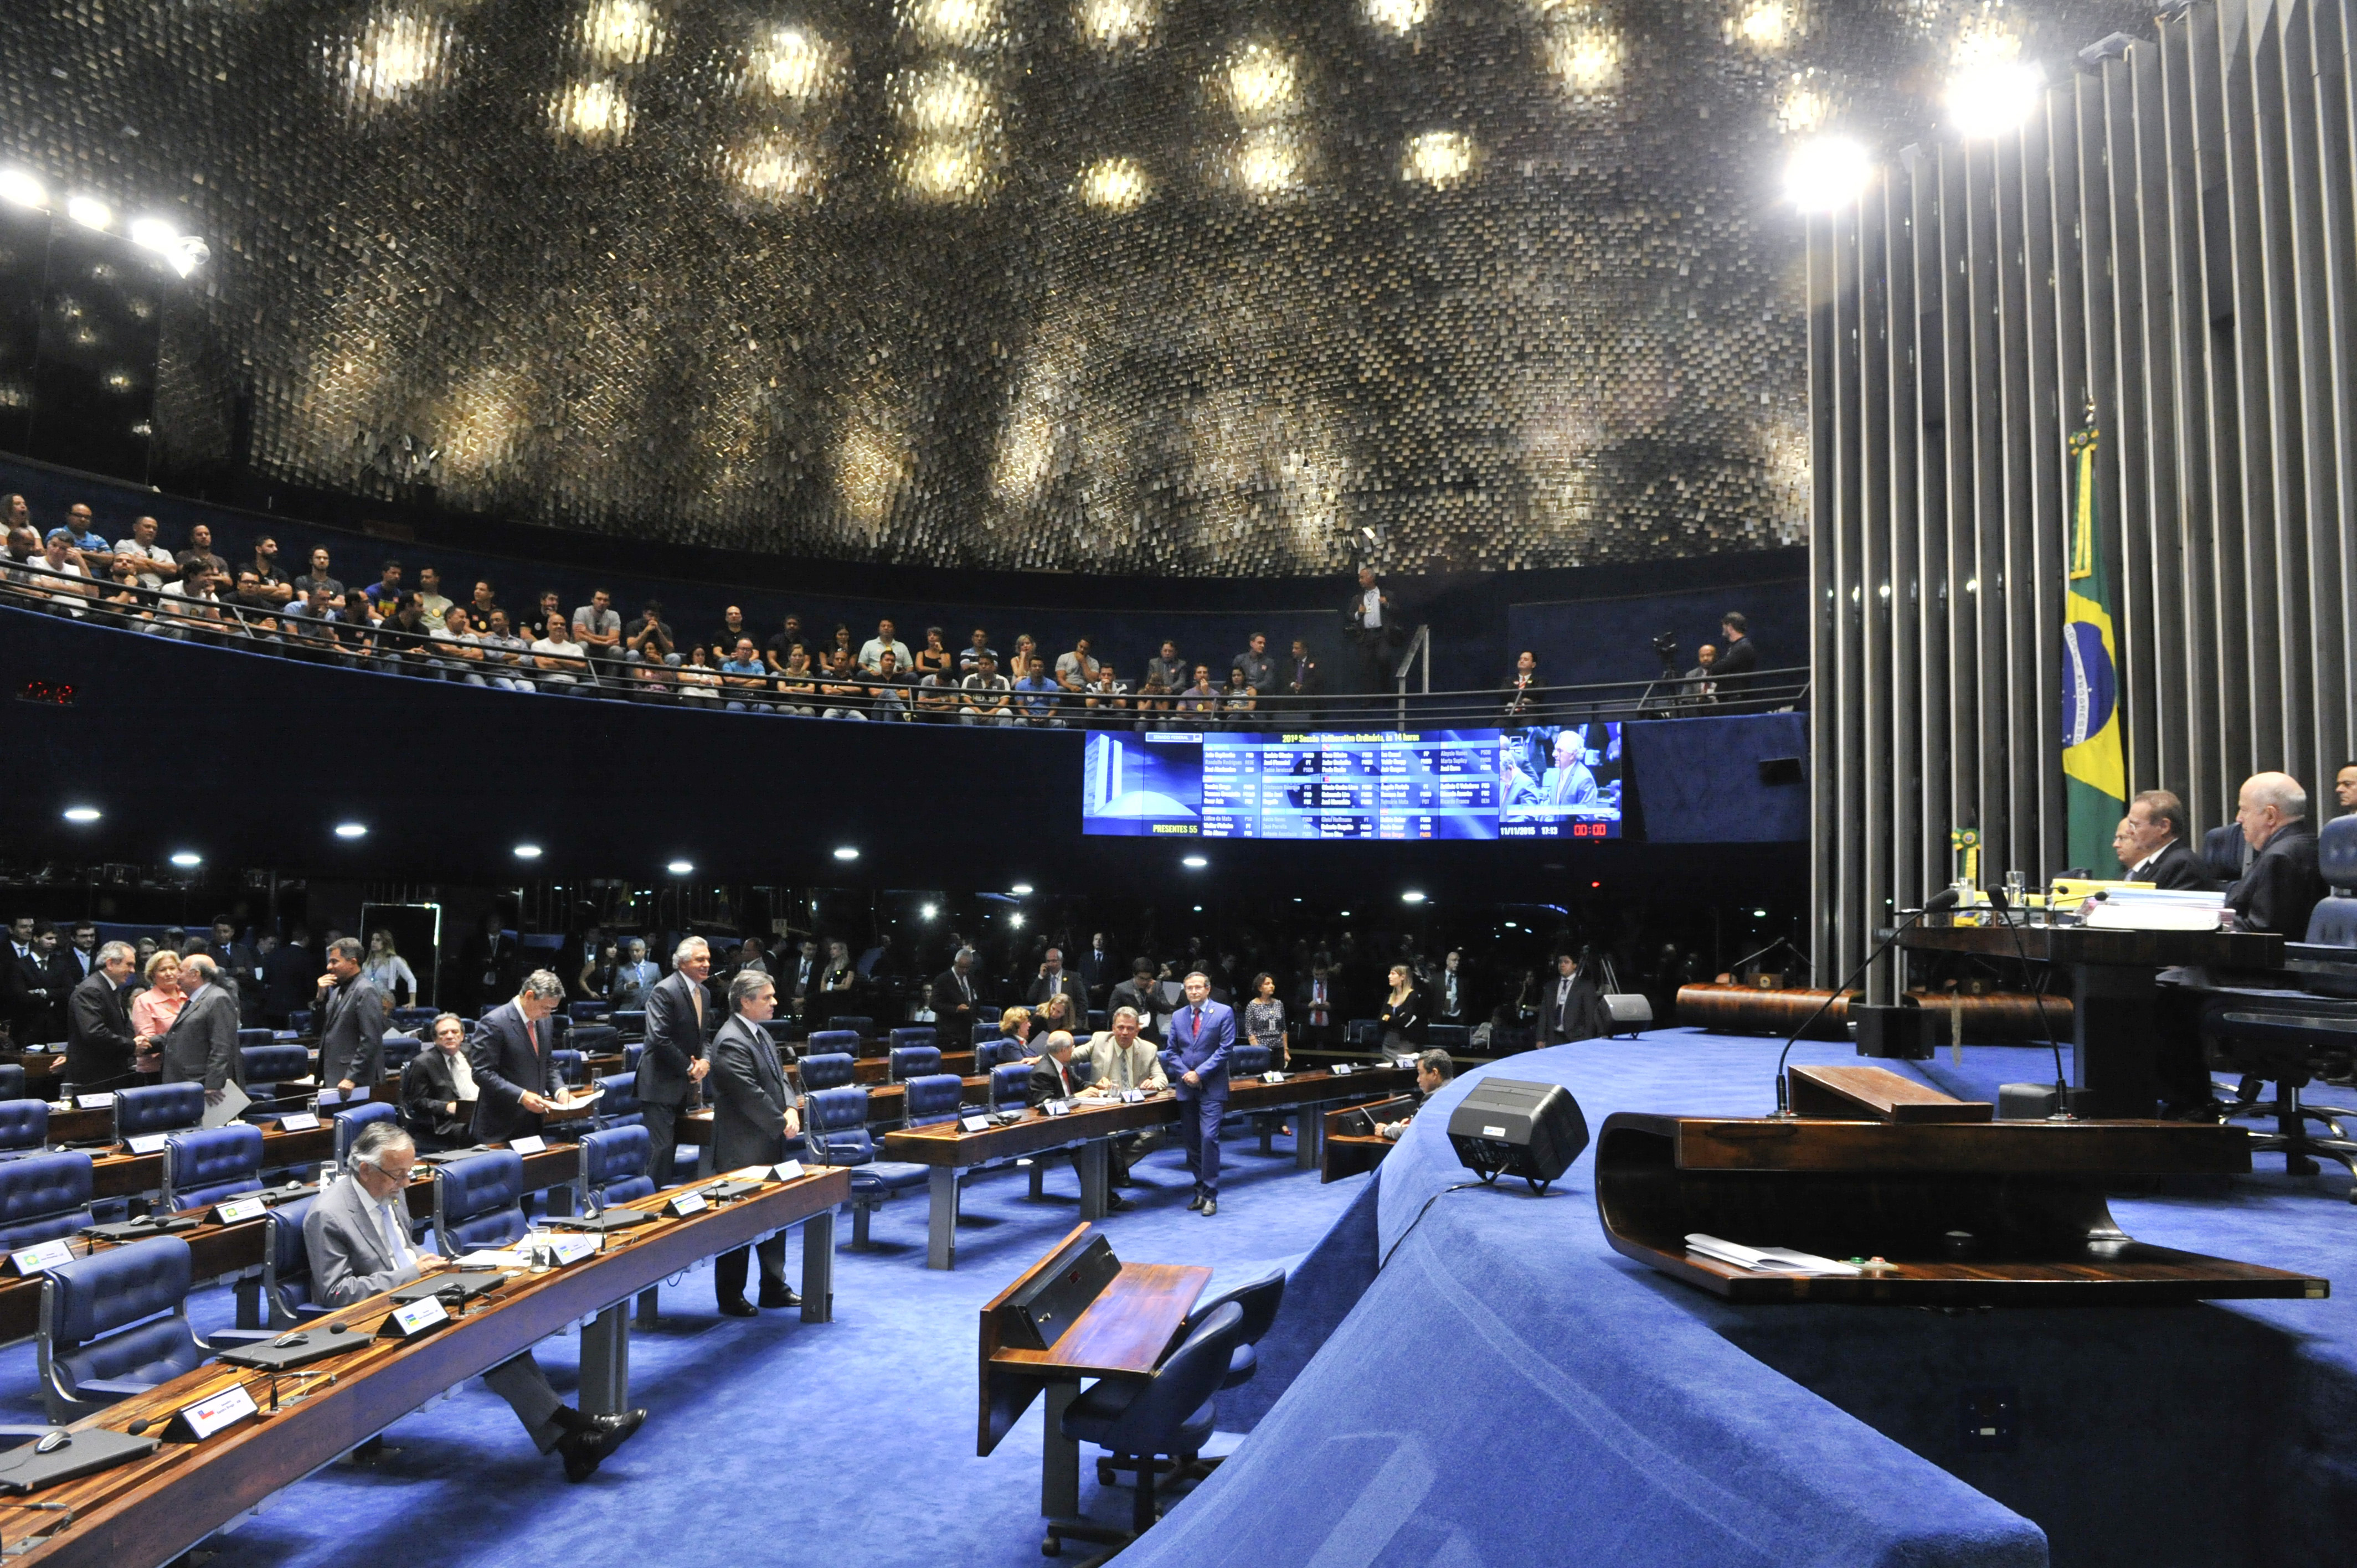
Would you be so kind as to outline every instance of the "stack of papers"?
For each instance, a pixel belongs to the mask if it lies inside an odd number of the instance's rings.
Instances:
[[[2147,930],[2210,930],[2217,929],[2224,902],[2224,893],[2162,889],[2139,886],[2109,888],[2087,905],[2083,922],[2090,928]]]
[[[1688,1252],[1749,1271],[1796,1275],[1856,1276],[1864,1273],[1860,1266],[1784,1248],[1753,1248],[1701,1233],[1690,1233],[1684,1238]]]

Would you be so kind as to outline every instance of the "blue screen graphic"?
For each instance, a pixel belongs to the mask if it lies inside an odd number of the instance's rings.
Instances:
[[[1597,722],[1512,729],[1286,733],[1157,731],[1091,733],[1086,743],[1083,829],[1098,834],[1221,838],[1370,839],[1617,838],[1621,832],[1620,725]]]

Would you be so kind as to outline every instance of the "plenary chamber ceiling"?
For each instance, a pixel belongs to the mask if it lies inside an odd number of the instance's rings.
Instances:
[[[2050,60],[2147,17],[2136,3],[1955,4],[1955,0],[15,0],[0,38],[0,156],[128,210],[165,210],[211,245],[213,266],[168,306],[155,412],[158,476],[222,471],[640,537],[817,555],[974,566],[1238,575],[1334,570],[1362,555],[1400,569],[1539,567],[1760,549],[1804,536],[1808,479],[1802,248],[1780,173],[1801,138],[1841,131],[1880,156],[1940,129],[1942,84],[1977,61]]]

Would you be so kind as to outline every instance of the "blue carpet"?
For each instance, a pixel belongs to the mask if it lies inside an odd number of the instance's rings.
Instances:
[[[872,1253],[850,1251],[848,1216],[838,1219],[836,1322],[804,1326],[791,1312],[735,1321],[716,1314],[708,1264],[663,1292],[663,1326],[632,1336],[632,1398],[652,1412],[644,1431],[587,1484],[567,1487],[556,1460],[536,1456],[504,1404],[476,1383],[387,1430],[398,1451],[371,1469],[335,1466],[290,1488],[218,1546],[214,1568],[376,1563],[652,1568],[676,1563],[780,1564],[823,1561],[837,1568],[1039,1563],[1038,1405],[990,1459],[974,1455],[976,1317],[983,1304],[1078,1221],[1078,1189],[1069,1160],[1049,1164],[1045,1200],[1029,1201],[1023,1171],[988,1175],[967,1192],[955,1273],[924,1270],[926,1208],[921,1191],[877,1212]],[[1211,1265],[1214,1290],[1299,1258],[1367,1186],[1366,1177],[1326,1187],[1293,1167],[1291,1140],[1280,1137],[1272,1159],[1249,1137],[1226,1144],[1222,1212],[1208,1221],[1184,1208],[1190,1187],[1175,1149],[1138,1165],[1137,1211],[1107,1220],[1106,1234],[1124,1259]],[[0,1353],[0,1421],[40,1418],[30,1345]],[[570,1398],[578,1376],[578,1337],[565,1334],[536,1351],[559,1391]],[[1083,1508],[1110,1522],[1126,1522],[1127,1490],[1098,1491],[1084,1462]],[[199,1333],[232,1321],[230,1292],[216,1288],[191,1301]],[[800,1241],[789,1249],[789,1274],[799,1282]]]

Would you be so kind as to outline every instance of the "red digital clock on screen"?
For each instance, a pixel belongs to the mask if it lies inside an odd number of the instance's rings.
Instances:
[[[17,698],[22,701],[61,706],[72,705],[77,695],[73,684],[34,678],[25,680],[18,688]]]

